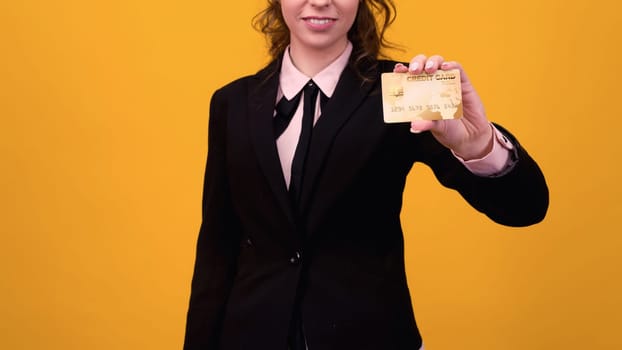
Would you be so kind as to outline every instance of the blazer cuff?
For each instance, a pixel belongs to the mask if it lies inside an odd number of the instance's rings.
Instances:
[[[466,161],[452,151],[452,154],[473,174],[484,177],[497,177],[505,175],[512,170],[517,161],[517,147],[511,142],[509,138],[500,131],[495,125],[491,123],[493,131],[494,137],[492,150],[488,154],[481,158]]]

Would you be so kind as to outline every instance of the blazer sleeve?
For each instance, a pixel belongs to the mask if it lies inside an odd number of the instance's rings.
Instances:
[[[441,145],[430,133],[423,133],[419,140],[422,151],[419,160],[430,166],[436,177],[444,186],[457,190],[468,202],[472,206],[499,224],[518,227],[532,225],[543,220],[547,212],[549,201],[549,191],[543,173],[537,164],[511,133],[499,125],[494,124],[500,131],[513,142],[515,149],[513,156],[516,161],[512,169],[500,176],[494,177],[479,176],[472,173],[452,155],[450,150]]]
[[[236,262],[239,249],[240,226],[233,209],[229,189],[226,166],[227,107],[223,92],[220,90],[214,93],[210,105],[208,140],[208,152],[204,182],[202,209],[202,218],[196,250],[196,257],[192,282],[184,345],[184,350],[217,349],[226,304],[236,269]]]

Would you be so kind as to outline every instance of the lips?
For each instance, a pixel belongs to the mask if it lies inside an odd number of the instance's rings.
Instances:
[[[331,18],[307,17],[307,18],[303,18],[304,20],[309,22],[312,24],[321,25],[325,25],[335,20]]]
[[[316,29],[326,29],[331,26],[335,23],[337,19],[335,18],[327,17],[323,17],[310,16],[306,17],[302,17],[302,20],[310,27]]]

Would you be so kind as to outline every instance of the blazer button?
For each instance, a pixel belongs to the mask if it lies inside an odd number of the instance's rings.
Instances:
[[[297,251],[289,260],[291,264],[297,264],[299,263],[301,259],[301,255],[300,252]]]

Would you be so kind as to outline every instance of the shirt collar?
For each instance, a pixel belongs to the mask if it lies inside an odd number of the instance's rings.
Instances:
[[[340,76],[347,64],[352,51],[352,44],[348,41],[347,46],[340,56],[320,72],[313,77],[308,77],[297,69],[293,63],[289,54],[289,46],[285,51],[283,57],[279,82],[282,94],[290,101],[297,93],[303,89],[304,85],[311,79],[315,82],[323,93],[330,98],[334,92]]]

